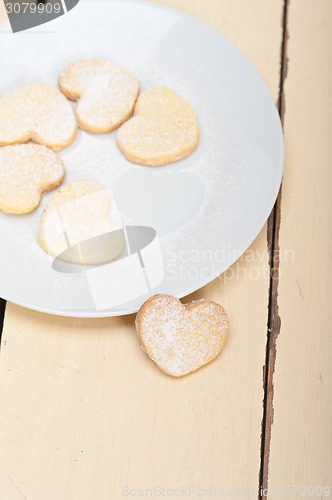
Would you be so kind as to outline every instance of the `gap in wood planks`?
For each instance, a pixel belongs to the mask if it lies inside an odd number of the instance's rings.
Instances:
[[[263,491],[268,488],[268,472],[271,432],[274,414],[273,401],[273,377],[275,368],[276,354],[276,343],[281,327],[281,320],[278,310],[279,261],[279,232],[281,220],[281,207],[282,185],[281,187],[276,202],[268,220],[267,235],[270,275],[268,306],[266,357],[265,364],[263,368],[263,385],[264,389],[263,410],[261,441],[261,460],[259,476],[259,486],[258,499],[264,500]],[[287,75],[287,41],[289,36],[287,29],[287,18],[289,3],[290,0],[284,0],[282,23],[282,36],[280,66],[279,96],[277,105],[281,121],[283,126],[285,111],[284,81]]]
[[[4,318],[5,314],[6,302],[4,299],[0,298],[0,343],[1,341],[3,328]]]

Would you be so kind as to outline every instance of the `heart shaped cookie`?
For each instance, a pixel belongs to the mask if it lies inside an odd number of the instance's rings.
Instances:
[[[53,190],[62,183],[64,177],[65,171],[62,160],[51,150],[44,146],[29,143],[10,146],[6,146],[0,149],[0,209],[6,213],[21,214],[33,211],[39,204],[43,193]]]
[[[25,143],[31,140],[36,143],[47,146],[55,151],[57,151],[71,144],[76,136],[77,126],[74,114],[71,106],[67,99],[56,89],[46,84],[39,83],[24,86],[0,98],[0,146],[10,145],[17,143]]]
[[[216,303],[206,300],[197,301],[184,305],[177,299],[171,296],[158,294],[148,299],[141,307],[136,317],[136,327],[140,343],[143,349],[156,364],[164,372],[175,377],[179,377],[195,371],[215,358],[220,352],[224,345],[228,335],[229,321],[225,309]]]
[[[100,264],[111,261],[122,252],[125,242],[123,233],[112,221],[108,216],[109,200],[108,194],[104,187],[96,181],[88,179],[79,179],[67,184],[53,195],[42,215],[39,228],[38,241],[41,247],[49,254],[67,262],[78,264]]]
[[[139,83],[136,77],[110,61],[98,59],[77,61],[65,67],[59,76],[58,83],[62,92],[70,99],[78,102],[76,110],[77,121],[82,129],[93,133],[104,133],[109,132],[118,127],[132,114],[139,90]]]
[[[158,166],[168,164],[184,158],[190,154],[197,146],[199,137],[198,125],[195,113],[191,106],[182,98],[171,90],[161,87],[155,87],[144,92],[139,98],[135,107],[134,117],[123,125],[118,132],[117,137],[118,146],[126,158],[132,162],[152,166]]]

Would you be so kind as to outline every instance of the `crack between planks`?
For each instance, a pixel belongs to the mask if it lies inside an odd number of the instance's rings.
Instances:
[[[263,386],[264,390],[263,409],[261,440],[261,452],[259,478],[259,486],[258,499],[263,500],[267,498],[268,486],[268,472],[271,436],[271,431],[274,417],[273,398],[273,377],[275,368],[276,352],[276,343],[281,327],[281,320],[278,310],[279,261],[279,233],[281,217],[280,209],[281,207],[282,185],[281,187],[276,202],[268,220],[267,235],[270,275],[268,303],[267,338],[265,364],[263,370]],[[282,22],[282,33],[280,74],[278,103],[277,104],[282,125],[284,125],[285,106],[284,85],[287,74],[287,41],[289,37],[287,29],[287,19],[289,4],[290,0],[284,0]]]
[[[0,343],[1,341],[3,328],[6,305],[6,301],[4,299],[0,298]]]

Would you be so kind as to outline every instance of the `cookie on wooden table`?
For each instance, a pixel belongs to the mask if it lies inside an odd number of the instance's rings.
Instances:
[[[137,314],[135,323],[139,341],[143,349],[162,371],[177,378],[194,371],[213,360],[221,351],[227,339],[229,328],[229,322],[227,314],[223,307],[214,302],[206,300],[195,301],[185,305],[172,296],[159,294],[152,297],[143,304]]]

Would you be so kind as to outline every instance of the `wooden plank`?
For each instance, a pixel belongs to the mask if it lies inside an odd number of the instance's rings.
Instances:
[[[331,259],[331,242],[332,238],[331,219],[332,207],[330,189],[332,181],[331,160],[332,114],[331,90],[332,84],[331,37],[332,3],[328,0],[304,0],[300,2],[290,1],[288,11],[288,27],[289,37],[287,45],[288,71],[284,89],[285,101],[285,112],[284,125],[286,141],[286,162],[281,204],[281,219],[279,243],[281,251],[279,289],[279,313],[281,320],[281,330],[277,340],[277,352],[274,379],[274,421],[271,440],[269,482],[271,499],[278,498],[278,486],[332,486],[332,411],[331,326],[332,322],[331,297],[332,270]],[[291,489],[291,496],[308,498],[312,495],[312,491]],[[318,487],[313,494],[314,498],[325,498]]]
[[[193,486],[206,488],[241,489],[243,498],[253,498],[258,490],[263,389],[262,377],[265,354],[269,274],[265,227],[243,259],[227,273],[188,299],[206,297],[223,304],[229,312],[231,321],[230,338],[221,356],[211,364],[193,375],[177,380],[162,374],[141,350],[135,337],[133,317],[88,320],[52,317],[8,304],[0,360],[0,431],[2,447],[0,469],[0,497],[9,500],[27,499],[38,500],[103,500],[122,498],[122,487],[147,488],[158,486],[172,489]],[[162,2],[192,14],[218,29],[244,52],[260,71],[276,101],[278,96],[282,6],[282,0],[209,0],[209,9],[205,0],[171,0]]]

